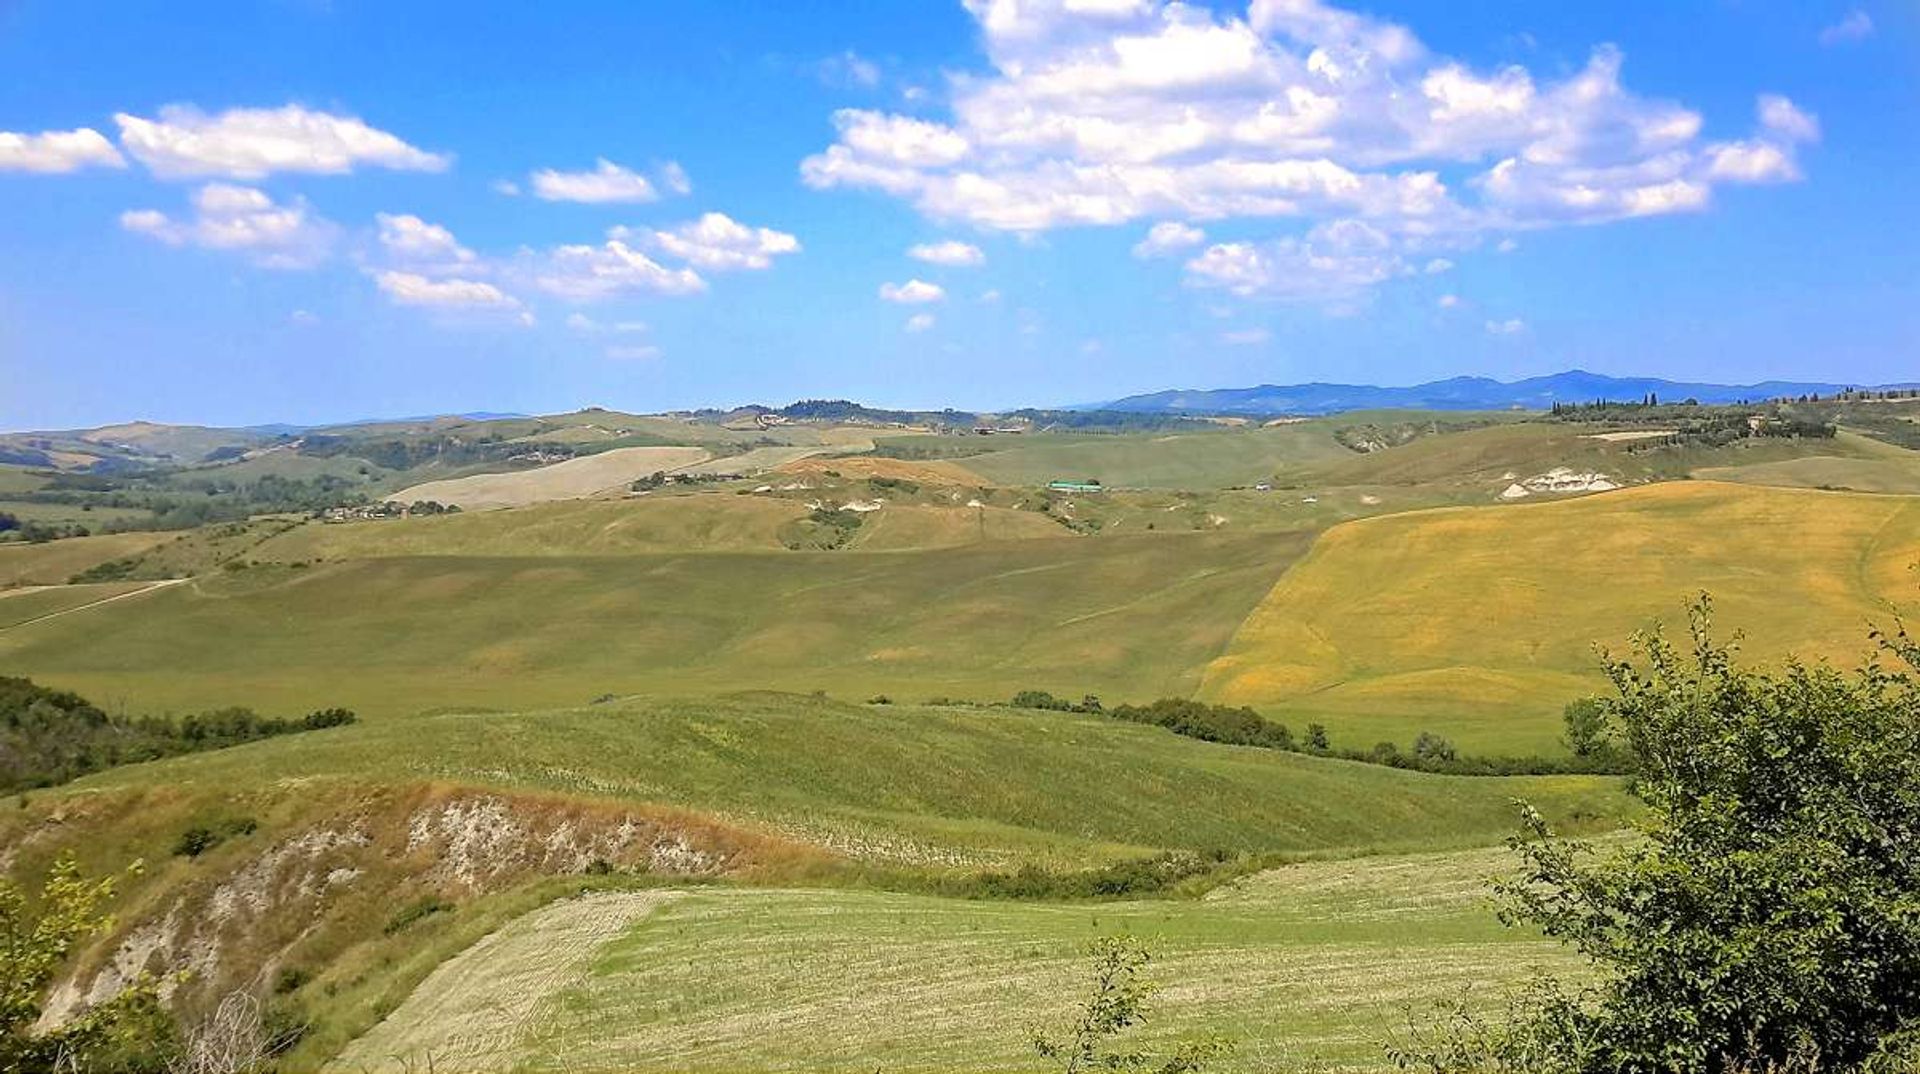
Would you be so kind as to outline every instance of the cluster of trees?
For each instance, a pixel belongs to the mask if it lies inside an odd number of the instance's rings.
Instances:
[[[55,473],[43,488],[15,494],[22,501],[76,506],[84,510],[99,507],[147,511],[149,515],[113,519],[91,527],[72,525],[58,536],[84,535],[88,532],[114,532],[187,529],[214,523],[244,520],[259,513],[311,513],[333,506],[362,504],[368,500],[358,482],[334,474],[306,479],[267,475],[251,480],[149,473],[117,476]]]
[[[1164,698],[1146,705],[1122,704],[1108,708],[1091,694],[1074,703],[1041,690],[1022,690],[1009,701],[1011,707],[1099,714],[1116,719],[1161,727],[1184,736],[1215,743],[1273,749],[1447,775],[1494,776],[1527,774],[1622,773],[1626,761],[1590,724],[1589,707],[1599,702],[1587,699],[1568,706],[1566,712],[1572,756],[1473,756],[1460,754],[1449,739],[1431,732],[1421,732],[1408,750],[1385,740],[1368,749],[1334,748],[1323,724],[1311,723],[1299,739],[1286,724],[1266,718],[1250,708],[1219,705],[1183,698]],[[1576,722],[1582,729],[1576,739]]]
[[[44,523],[28,520],[22,520],[12,513],[0,512],[0,541],[39,543],[69,537],[89,535],[91,531],[87,526],[77,523]]]
[[[1673,430],[1669,436],[1633,442],[1625,448],[1631,452],[1676,445],[1723,446],[1745,439],[1760,438],[1830,439],[1838,433],[1832,422],[1799,417],[1774,404],[1757,409],[1747,406],[1704,406],[1691,399],[1679,404],[1663,404],[1651,395],[1639,403],[1603,401],[1553,404],[1550,413],[1558,421],[1658,426]]]
[[[121,764],[136,763],[184,753],[221,748],[285,734],[342,726],[355,723],[355,713],[341,708],[324,709],[299,718],[263,717],[246,708],[234,707],[172,719],[149,716],[111,716],[75,693],[45,688],[25,678],[0,676],[0,793],[54,785]]]

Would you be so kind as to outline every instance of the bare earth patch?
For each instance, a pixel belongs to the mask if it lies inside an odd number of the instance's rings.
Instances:
[[[1665,437],[1675,435],[1678,430],[1664,429],[1655,429],[1651,430],[1630,430],[1588,434],[1582,438],[1610,442],[1627,442]]]

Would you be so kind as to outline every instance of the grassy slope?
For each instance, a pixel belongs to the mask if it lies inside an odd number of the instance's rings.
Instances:
[[[1873,493],[1920,495],[1920,453],[1871,439],[1843,430],[1834,442],[1841,451],[1795,459],[1699,470],[1695,476],[1705,479],[1789,487],[1843,489]]]
[[[658,471],[673,471],[705,460],[709,455],[704,449],[687,447],[631,447],[616,449],[535,468],[508,472],[490,472],[423,483],[396,492],[392,498],[406,502],[429,500],[474,509],[518,506],[548,500],[576,498],[623,486],[636,479]]]
[[[0,544],[0,587],[29,584],[52,585],[65,583],[72,575],[100,563],[142,553],[174,539],[175,535],[166,533],[126,533],[59,540],[40,544]]]
[[[1912,608],[1916,594],[1908,567],[1920,559],[1920,500],[1687,482],[1661,485],[1569,501],[1490,509],[1432,511],[1365,520],[1332,529],[1264,601],[1205,675],[1204,695],[1324,719],[1339,738],[1357,746],[1433,727],[1475,750],[1552,749],[1562,703],[1601,687],[1594,644],[1621,648],[1630,633],[1660,619],[1679,620],[1683,602],[1704,589],[1716,594],[1723,628],[1745,631],[1744,651],[1770,661],[1788,653],[1852,661],[1866,649],[1869,621],[1887,619],[1890,600]]]
[[[795,501],[716,494],[681,496],[658,493],[617,500],[579,500],[450,515],[342,524],[308,524],[262,545],[257,558],[284,561],[468,555],[485,556],[621,555],[647,552],[780,550],[777,532],[781,524],[806,515],[806,507]]]
[[[1820,454],[1869,457],[1885,449],[1857,436],[1826,440],[1758,439],[1717,448],[1689,447],[1634,450],[1631,442],[1610,442],[1596,438],[1610,427],[1604,425],[1539,421],[1508,424],[1426,437],[1387,451],[1347,455],[1307,471],[1310,479],[1329,484],[1472,485],[1496,494],[1515,478],[1527,478],[1561,466],[1581,472],[1602,472],[1623,483],[1680,479],[1703,467],[1749,465]]]
[[[1248,612],[1307,543],[1299,534],[1191,534],[998,542],[930,552],[763,553],[524,557],[413,557],[223,572],[98,613],[86,612],[0,633],[0,669],[104,696],[141,698],[151,708],[194,709],[237,702],[282,712],[341,703],[373,717],[452,704],[508,709],[578,703],[604,693],[682,694],[755,687],[829,691],[849,698],[887,691],[905,700],[931,696],[1002,697],[1023,686],[1132,699],[1187,693]]]
[[[1250,748],[1219,746],[1109,719],[1021,710],[856,705],[795,695],[755,694],[712,699],[640,701],[530,714],[447,714],[397,719],[106,772],[76,784],[78,793],[140,788],[219,794],[302,781],[311,796],[327,784],[436,782],[667,805],[775,831],[864,860],[936,867],[1025,859],[1083,863],[1176,848],[1296,853],[1484,845],[1513,828],[1512,797],[1533,798],[1554,819],[1598,823],[1625,810],[1615,781],[1599,777],[1445,778]]]
[[[1557,946],[1498,925],[1486,902],[1485,878],[1511,867],[1503,851],[1295,865],[1257,876],[1198,903],[1132,903],[1072,906],[966,902],[862,892],[704,890],[666,897],[611,941],[592,927],[600,906],[650,897],[605,895],[554,907],[508,926],[494,943],[544,947],[574,963],[569,972],[513,974],[511,962],[482,957],[453,963],[343,1057],[336,1070],[395,1069],[431,1050],[474,1070],[1033,1070],[1024,1035],[1033,1026],[1060,1033],[1087,987],[1083,945],[1098,936],[1131,931],[1155,949],[1151,975],[1166,984],[1136,1041],[1163,1050],[1183,1035],[1215,1033],[1237,1044],[1224,1070],[1304,1069],[1323,1062],[1385,1067],[1382,1043],[1405,1024],[1406,1013],[1471,990],[1481,1004],[1536,966],[1576,976],[1578,969]],[[476,1048],[448,1030],[502,1022],[488,996],[527,991],[516,999],[538,1016]]]
[[[999,484],[1039,485],[1055,479],[1078,480],[1096,478],[1111,486],[1204,489],[1247,484],[1271,478],[1276,472],[1336,460],[1352,453],[1332,438],[1333,425],[1318,422],[1269,428],[1205,430],[1130,435],[1053,433],[1014,438],[994,439],[995,450],[961,459],[963,466]]]

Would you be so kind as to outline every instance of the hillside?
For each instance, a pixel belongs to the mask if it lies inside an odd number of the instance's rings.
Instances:
[[[1677,481],[1565,502],[1520,505],[1494,511],[1449,509],[1367,519],[1334,528],[1269,593],[1206,672],[1202,695],[1272,709],[1295,720],[1320,719],[1349,737],[1406,740],[1419,728],[1439,728],[1474,750],[1551,750],[1564,703],[1602,689],[1595,645],[1621,650],[1632,631],[1680,619],[1684,602],[1703,590],[1714,594],[1722,627],[1742,632],[1744,651],[1755,659],[1856,659],[1870,625],[1920,605],[1910,569],[1920,561],[1920,500]]]
[[[754,686],[864,696],[1000,698],[1027,686],[1138,699],[1191,692],[1203,668],[1310,538],[1303,534],[1154,534],[1078,540],[1063,537],[968,544],[948,549],[862,552],[635,552],[617,555],[443,555],[393,556],[229,570],[114,606],[112,615],[81,613],[0,632],[0,671],[28,673],[49,683],[174,711],[234,702],[295,710],[339,703],[376,717],[451,705],[511,708],[577,703],[602,694],[678,694]]]
[[[1672,402],[1690,398],[1703,403],[1753,402],[1813,394],[1828,395],[1863,386],[1831,383],[1772,381],[1743,385],[1681,382],[1649,377],[1616,377],[1575,370],[1507,383],[1484,377],[1459,377],[1402,387],[1322,383],[1271,385],[1237,389],[1174,390],[1131,396],[1099,405],[1108,410],[1151,413],[1236,414],[1260,415],[1289,414],[1311,415],[1380,408],[1452,410],[1546,409],[1555,402],[1634,401],[1653,395]],[[1886,387],[1914,388],[1909,384]]]

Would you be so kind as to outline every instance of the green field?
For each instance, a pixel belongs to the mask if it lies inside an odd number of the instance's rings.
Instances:
[[[1353,453],[1333,439],[1333,425],[1324,421],[1266,428],[1184,430],[1153,434],[1051,433],[990,439],[991,450],[961,458],[962,465],[998,484],[1031,486],[1058,480],[1096,479],[1116,487],[1212,489],[1266,480],[1283,471],[1338,459]],[[910,438],[895,443],[915,444]]]
[[[1443,731],[1473,751],[1549,752],[1559,733],[1558,713],[1566,701],[1604,689],[1595,645],[1623,650],[1630,634],[1659,620],[1683,621],[1684,603],[1703,590],[1716,596],[1722,629],[1742,632],[1744,651],[1757,660],[1832,658],[1850,664],[1866,653],[1870,626],[1917,606],[1913,565],[1920,562],[1920,500],[1680,481],[1559,503],[1410,513],[1360,521],[1331,530],[1273,590],[1207,672],[1203,695],[1262,707],[1299,720],[1322,719],[1347,741],[1406,740],[1423,727]]]
[[[1141,902],[1076,906],[968,902],[868,892],[706,890],[591,896],[517,920],[467,959],[453,961],[333,1066],[338,1070],[400,1070],[431,1055],[442,1068],[543,1071],[766,1070],[1035,1070],[1023,1033],[1038,1026],[1060,1034],[1086,984],[1085,944],[1095,937],[1128,931],[1154,950],[1153,975],[1166,984],[1138,1041],[1163,1050],[1187,1036],[1216,1035],[1236,1044],[1222,1070],[1310,1069],[1323,1064],[1384,1067],[1384,1045],[1415,1012],[1467,992],[1483,1005],[1531,969],[1579,972],[1558,946],[1498,925],[1487,898],[1487,880],[1512,866],[1501,850],[1294,865],[1250,878],[1196,903]]]
[[[1486,845],[1512,828],[1514,797],[1534,799],[1555,818],[1591,824],[1622,816],[1626,806],[1614,780],[1602,777],[1444,778],[1255,748],[1219,746],[1111,719],[1023,710],[859,705],[794,695],[756,694],[703,700],[621,702],[543,713],[457,713],[401,718],[103,773],[79,784],[89,790],[160,787],[217,794],[272,782],[441,783],[663,804],[769,831],[863,861],[942,867],[1038,860],[1080,865],[1172,849],[1283,853],[1350,853],[1370,849]]]
[[[1249,611],[1309,542],[1300,534],[1184,534],[997,542],[936,551],[382,558],[216,572],[179,587],[116,605],[109,614],[82,613],[0,633],[0,670],[104,696],[138,698],[155,710],[183,711],[233,704],[296,712],[338,703],[378,717],[452,705],[513,709],[580,703],[603,694],[689,694],[762,686],[861,698],[884,691],[912,701],[940,695],[992,700],[1026,687],[1136,699],[1188,694]]]

